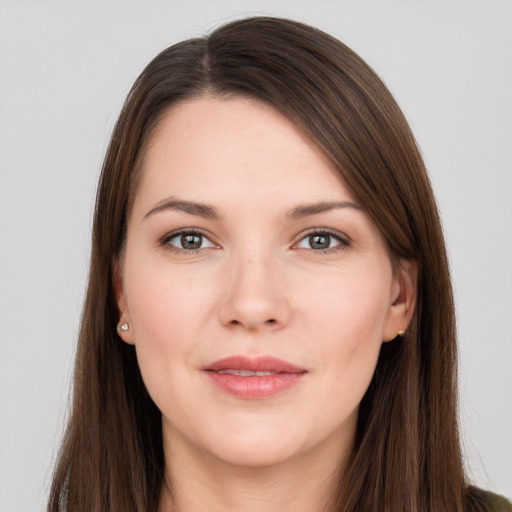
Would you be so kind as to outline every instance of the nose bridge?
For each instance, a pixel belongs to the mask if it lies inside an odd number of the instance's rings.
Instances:
[[[284,324],[288,318],[288,309],[283,286],[280,277],[278,257],[272,249],[263,244],[249,243],[233,252],[230,259],[230,265],[231,269],[226,299],[222,305],[221,317],[224,324],[243,326],[250,330],[257,330],[261,328],[275,327]]]

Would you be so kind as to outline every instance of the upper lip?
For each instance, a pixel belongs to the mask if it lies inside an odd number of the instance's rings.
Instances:
[[[224,370],[241,370],[257,372],[290,373],[304,373],[306,370],[281,359],[270,356],[249,356],[237,355],[224,358],[216,361],[204,367],[204,370],[209,371],[218,372]]]

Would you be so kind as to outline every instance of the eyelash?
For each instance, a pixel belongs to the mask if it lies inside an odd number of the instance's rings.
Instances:
[[[178,254],[185,254],[189,255],[198,253],[201,249],[205,249],[201,247],[195,249],[182,249],[173,245],[169,243],[172,239],[182,236],[198,236],[209,241],[212,247],[218,247],[220,246],[211,240],[211,236],[207,234],[201,230],[196,228],[190,228],[186,229],[181,229],[167,234],[160,239],[160,245],[164,246],[170,250]]]
[[[302,235],[298,242],[294,244],[294,247],[297,247],[299,243],[311,236],[318,235],[323,235],[328,237],[333,238],[338,242],[338,245],[324,249],[316,249],[312,248],[307,250],[314,252],[316,254],[330,254],[345,250],[351,246],[351,242],[349,238],[341,233],[337,231],[331,229],[325,228],[316,228]]]
[[[345,250],[351,246],[351,240],[337,231],[326,228],[316,228],[306,233],[302,234],[298,242],[294,243],[292,249],[301,249],[298,245],[307,238],[316,235],[323,235],[330,238],[334,238],[339,243],[335,246],[324,249],[317,249],[311,248],[306,250],[319,254],[334,253]],[[160,245],[164,246],[170,250],[178,254],[195,254],[205,247],[200,247],[196,249],[182,249],[171,244],[170,241],[174,238],[182,236],[198,236],[209,241],[212,247],[219,248],[220,246],[211,240],[210,236],[201,230],[196,228],[190,228],[186,229],[181,229],[167,234],[160,239]]]

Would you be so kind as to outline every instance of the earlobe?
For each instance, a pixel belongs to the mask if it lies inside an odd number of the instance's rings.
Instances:
[[[130,330],[131,322],[123,287],[122,273],[119,262],[115,261],[113,265],[113,286],[117,305],[119,312],[119,320],[117,326],[117,332],[123,341],[129,344],[134,344],[133,333],[133,329]]]
[[[390,341],[396,338],[398,335],[403,336],[413,316],[416,304],[417,291],[418,266],[416,260],[401,260],[396,271],[393,286],[388,314],[384,331],[383,341]]]

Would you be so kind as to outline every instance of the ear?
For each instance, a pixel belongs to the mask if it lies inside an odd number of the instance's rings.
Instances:
[[[390,295],[390,304],[384,327],[383,338],[384,342],[389,341],[394,339],[400,331],[405,331],[409,325],[415,310],[417,295],[417,289],[418,267],[417,262],[413,260],[400,260],[395,273]]]
[[[122,271],[122,265],[116,260],[113,265],[113,284],[117,305],[119,312],[119,319],[116,331],[123,341],[129,344],[135,344],[134,340],[133,329],[124,291]],[[120,328],[127,323],[128,327],[126,330]]]

